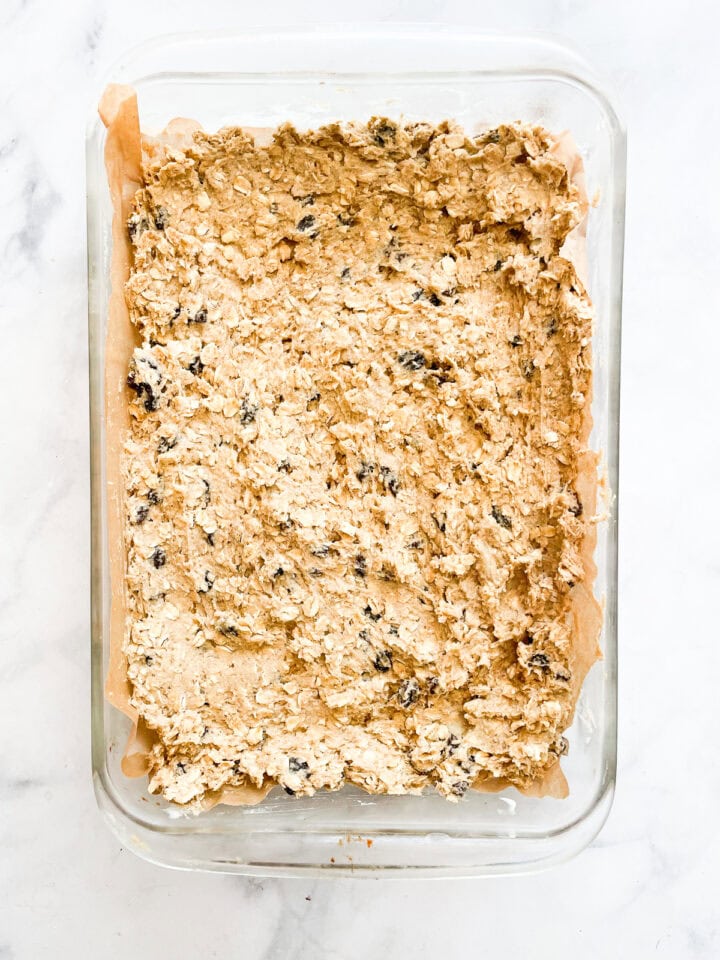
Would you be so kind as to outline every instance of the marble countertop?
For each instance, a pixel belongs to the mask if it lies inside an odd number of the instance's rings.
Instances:
[[[89,520],[84,175],[84,126],[106,66],[142,35],[261,22],[262,10],[237,0],[111,3],[106,0],[4,0],[0,9],[3,55],[0,59],[0,243],[2,251],[2,341],[0,608],[0,958],[241,957],[262,960],[360,960],[367,957],[475,956],[481,951],[508,958],[719,957],[720,907],[711,892],[720,854],[720,767],[713,747],[720,657],[716,605],[720,572],[716,505],[719,467],[717,387],[720,334],[717,276],[720,265],[716,42],[720,16],[712,3],[695,2],[685,14],[667,1],[646,7],[624,1],[521,0],[511,6],[422,0],[365,0],[362,17],[466,22],[495,29],[551,30],[575,44],[607,76],[629,129],[629,152],[621,471],[620,722],[618,791],[610,818],[598,838],[575,860],[540,876],[482,881],[260,880],[174,872],[146,864],[119,846],[96,810],[89,773]],[[343,4],[327,1],[301,5],[308,20],[342,20]],[[271,22],[298,22],[298,3],[273,0]]]

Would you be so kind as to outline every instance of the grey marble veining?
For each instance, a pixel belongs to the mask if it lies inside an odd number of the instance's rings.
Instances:
[[[236,0],[108,3],[91,0],[4,0],[0,7],[0,261],[2,265],[0,385],[0,959],[244,957],[250,960],[357,960],[380,957],[480,956],[604,960],[609,957],[708,958],[720,957],[720,908],[713,892],[720,853],[720,767],[715,756],[718,644],[718,405],[720,209],[716,56],[720,14],[710,2],[694,2],[685,13],[674,3],[520,1],[512,5],[436,0],[367,0],[358,13],[328,0],[303,5],[277,0],[266,10]],[[575,860],[544,875],[492,881],[284,881],[187,874],[155,868],[121,849],[97,813],[89,776],[89,519],[84,179],[84,128],[107,66],[137,40],[171,30],[241,27],[251,21],[341,20],[346,13],[369,19],[428,19],[473,23],[489,28],[555,31],[577,45],[609,78],[629,129],[629,162],[621,471],[620,734],[618,792],[609,821],[596,841]]]

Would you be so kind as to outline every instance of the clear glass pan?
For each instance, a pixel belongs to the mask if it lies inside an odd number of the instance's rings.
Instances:
[[[99,805],[122,844],[150,860],[177,867],[262,875],[484,875],[532,870],[566,858],[583,848],[601,828],[612,802],[616,764],[616,681],[617,499],[620,329],[625,188],[625,135],[616,114],[585,64],[567,49],[544,39],[487,35],[437,27],[385,25],[249,32],[237,37],[201,34],[161,38],[133,51],[117,64],[108,80],[133,84],[138,93],[142,129],[152,134],[176,116],[192,117],[212,131],[228,123],[269,128],[289,119],[302,129],[336,119],[365,119],[374,114],[435,122],[452,116],[470,130],[515,119],[541,123],[554,131],[571,130],[585,162],[590,197],[599,197],[588,224],[589,288],[595,305],[593,431],[591,444],[601,452],[609,486],[608,516],[598,529],[596,594],[604,605],[603,656],[587,677],[569,736],[571,749],[563,764],[571,790],[567,800],[531,799],[510,790],[495,795],[472,792],[453,806],[439,797],[372,797],[354,788],[298,800],[276,790],[257,807],[219,807],[195,817],[147,793],[145,781],[125,778],[119,767],[129,727],[127,719],[105,701],[103,689],[108,660],[109,582],[105,490],[104,356],[111,236],[111,208],[103,163],[104,127],[93,116],[87,138],[91,458],[92,482],[92,716],[94,782]]]

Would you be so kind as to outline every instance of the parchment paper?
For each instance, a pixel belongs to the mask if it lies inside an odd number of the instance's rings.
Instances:
[[[182,148],[191,144],[193,132],[202,128],[194,120],[173,119],[158,137],[141,135],[136,94],[130,86],[110,85],[101,98],[99,113],[107,129],[105,161],[113,209],[110,300],[108,306],[105,364],[105,401],[108,540],[111,585],[110,654],[106,688],[107,700],[131,719],[133,726],[122,761],[122,771],[131,778],[148,774],[148,759],[155,737],[130,702],[132,692],[123,649],[126,627],[124,515],[122,453],[130,422],[126,381],[130,356],[140,340],[129,318],[124,292],[132,261],[132,250],[126,225],[135,193],[143,186],[142,163],[166,145]],[[598,641],[602,620],[601,609],[591,590],[597,572],[593,557],[597,537],[595,524],[589,523],[581,554],[586,578],[571,591],[571,613],[574,637],[572,663],[574,705],[589,668],[601,656]],[[578,491],[586,517],[594,517],[597,497],[597,455],[589,451],[581,457]],[[568,795],[568,785],[559,760],[531,785],[518,790],[526,796],[563,798]],[[205,810],[218,803],[249,804],[260,802],[275,784],[269,781],[261,786],[226,787],[205,799]],[[560,137],[554,150],[568,168],[568,175],[587,199],[582,161],[569,135]],[[568,238],[562,253],[574,263],[581,281],[586,282],[585,219]],[[497,778],[478,779],[472,788],[486,792],[497,792],[514,785]],[[589,396],[586,402],[582,444],[587,444],[592,424]],[[259,141],[268,142],[270,131],[245,128]]]

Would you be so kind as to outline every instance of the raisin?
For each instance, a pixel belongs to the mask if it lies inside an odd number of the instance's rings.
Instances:
[[[440,684],[439,678],[433,677],[428,680],[428,692],[431,696],[435,694],[439,688]]]
[[[134,240],[147,230],[149,225],[147,219],[136,212],[128,219],[128,232],[131,239]]]
[[[389,467],[381,466],[380,470],[382,486],[391,493],[393,497],[396,497],[400,488],[400,484],[398,479],[394,472]]]
[[[147,494],[147,499],[149,504],[154,505],[158,504],[160,501],[160,496],[157,490],[153,489],[150,489]]]
[[[451,733],[448,739],[447,744],[447,750],[450,755],[456,752],[461,742],[460,738],[455,734]]]
[[[375,613],[370,606],[371,605],[367,605],[363,610],[363,614],[369,619],[373,622],[377,622],[381,619],[382,615],[381,613]]]
[[[398,625],[394,624],[390,624],[388,628],[388,632],[392,635],[397,636],[399,635],[399,629]]]
[[[157,410],[159,401],[153,390],[152,386],[148,382],[138,379],[137,369],[133,369],[128,375],[126,382],[129,388],[133,390],[139,399],[144,399],[143,406],[147,412],[152,412]],[[152,369],[157,370],[157,366],[150,361],[146,361]]]
[[[200,478],[204,488],[202,495],[203,505],[206,508],[209,504],[211,499],[210,492],[210,485],[208,481],[204,478]]]
[[[292,472],[292,468],[290,463],[288,459],[286,457],[277,464],[277,470],[284,473],[288,474]]]
[[[418,289],[413,292],[412,297],[412,302],[416,302],[425,295],[423,289]]]
[[[170,450],[177,446],[177,437],[162,437],[158,446],[158,453],[166,453]]]
[[[359,553],[354,556],[353,571],[357,577],[365,578],[367,574],[367,560],[364,554]]]
[[[280,530],[287,531],[293,529],[295,526],[295,521],[288,515],[286,518],[278,522],[278,526]]]
[[[377,653],[373,661],[375,668],[380,672],[389,672],[392,667],[393,658],[391,650],[382,650]]]
[[[465,780],[460,780],[451,785],[451,791],[453,795],[460,797],[464,796],[469,788],[469,782]]]
[[[172,324],[174,320],[178,319],[181,313],[181,306],[178,304],[175,308],[173,313],[170,319],[170,323]]]
[[[149,391],[147,396],[144,402],[144,407],[147,412],[152,412],[158,410],[158,401],[156,397]]]
[[[154,225],[157,230],[164,230],[167,225],[169,217],[167,209],[163,207],[157,207],[154,217]]]
[[[374,464],[369,464],[363,460],[361,464],[360,470],[356,471],[356,476],[358,480],[362,481],[374,472]]]
[[[397,693],[397,698],[400,704],[404,709],[408,709],[418,701],[419,697],[419,683],[415,677],[403,681],[400,686]]]
[[[446,533],[446,521],[443,519],[442,521],[437,518],[434,514],[431,514],[431,517],[437,528],[441,533]]]
[[[231,623],[225,623],[218,626],[218,631],[223,635],[227,637],[237,638],[239,634],[237,627]]]
[[[246,425],[251,423],[256,419],[256,415],[259,408],[257,404],[251,403],[247,398],[242,400],[240,414],[240,423]]]
[[[281,567],[278,567],[273,574],[273,578],[278,578],[284,575],[285,570]]]
[[[151,556],[151,559],[156,569],[158,569],[165,565],[167,559],[165,551],[161,547],[156,547],[154,551]]]
[[[550,337],[555,335],[557,331],[558,327],[558,322],[556,317],[552,317],[548,325],[547,330],[547,335]]]
[[[344,226],[350,227],[355,225],[355,219],[350,215],[342,214],[338,214],[337,219],[340,224]]]
[[[456,382],[455,378],[451,377],[445,372],[436,372],[432,371],[431,375],[435,380],[436,385],[440,386],[446,383],[454,383]]]
[[[361,629],[358,634],[358,638],[363,642],[367,642],[369,639],[369,633],[367,629]]]
[[[447,206],[443,206],[441,209],[441,214],[445,217],[449,217],[450,215]]]
[[[500,259],[498,259],[495,263],[494,268],[494,272],[499,272],[502,267],[504,263],[504,261]]]
[[[524,364],[522,372],[524,377],[527,381],[531,381],[533,378],[535,373],[536,367],[533,361],[529,360]]]
[[[436,307],[440,306],[442,302],[435,292],[433,292],[428,299],[431,304]]]
[[[316,578],[323,577],[325,573],[320,569],[316,567],[312,567],[309,571],[309,575]]]
[[[206,532],[205,534],[207,541],[210,546],[214,546],[215,541],[214,540],[214,536],[215,536],[214,532]]]
[[[197,324],[203,324],[207,322],[208,315],[206,308],[201,308],[195,313],[193,317],[189,317],[187,322],[190,324],[194,323]]]
[[[309,214],[301,218],[301,219],[297,224],[297,230],[301,232],[306,232],[313,229],[315,225],[315,217]]]
[[[404,367],[409,370],[414,371],[420,370],[426,366],[427,362],[425,355],[418,351],[407,350],[400,353],[397,357],[397,361]]]
[[[155,659],[150,655],[145,655],[144,660],[146,665],[150,665],[153,663],[153,659]]]
[[[134,518],[134,524],[142,524],[146,519],[149,514],[149,507],[143,504],[139,506],[136,510]]]
[[[295,773],[300,772],[305,772],[308,776],[309,764],[305,761],[296,757],[289,757],[288,764],[290,771]]]
[[[574,495],[575,499],[575,504],[568,508],[569,512],[576,517],[580,517],[583,512],[583,506],[576,492]]]
[[[315,198],[313,194],[308,194],[300,199],[300,205],[303,207],[312,206],[315,202]]]
[[[384,147],[389,140],[394,140],[396,133],[396,128],[392,125],[388,123],[382,123],[376,127],[374,133],[374,142],[379,146]]]
[[[499,525],[508,530],[512,529],[512,522],[510,518],[504,514],[502,512],[496,505],[493,505],[491,513],[493,518]]]
[[[407,544],[407,549],[421,549],[423,545],[422,540],[416,539]]]
[[[340,277],[341,275],[341,279],[346,280],[350,278],[351,274],[350,268],[349,267],[345,267],[341,272]]]
[[[328,555],[330,547],[326,544],[321,545],[312,549],[311,552],[314,556],[319,557],[325,557]]]
[[[569,674],[562,671],[558,671],[555,675],[555,680],[562,682],[569,682],[571,678]]]
[[[191,362],[188,367],[188,370],[194,375],[199,375],[202,371],[204,369],[204,365],[201,360],[200,356],[196,356]]]
[[[203,582],[198,589],[198,592],[202,594],[207,593],[211,590],[215,582],[215,578],[210,572],[206,570],[204,574],[204,578]]]
[[[549,668],[549,659],[545,653],[535,653],[530,658],[528,662],[530,666],[539,667],[544,672],[548,672]]]
[[[509,342],[511,346],[515,348],[523,345],[523,339],[518,335],[514,335]]]

